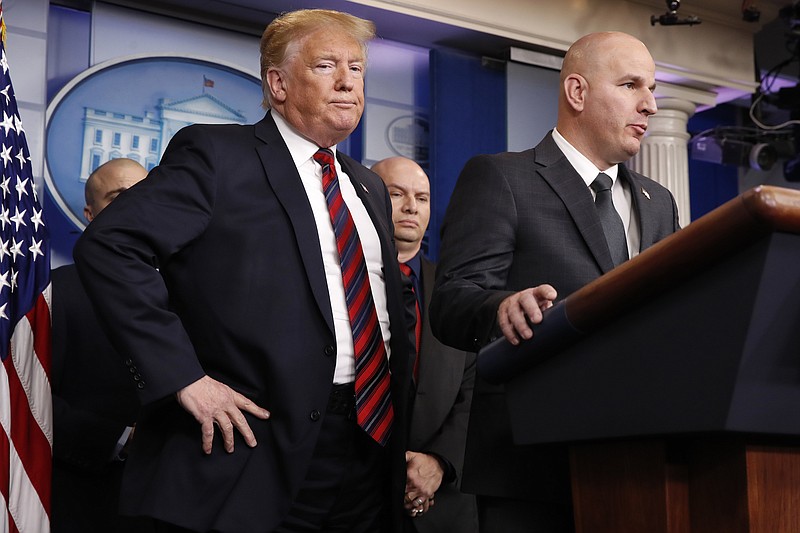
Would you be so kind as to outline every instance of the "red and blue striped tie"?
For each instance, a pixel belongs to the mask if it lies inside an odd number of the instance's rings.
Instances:
[[[322,167],[322,184],[336,238],[340,259],[340,264],[354,343],[356,376],[355,385],[357,423],[377,442],[383,446],[389,440],[394,416],[390,393],[390,381],[387,356],[373,299],[363,250],[352,216],[342,197],[334,163],[333,153],[327,149],[320,149],[313,157]]]

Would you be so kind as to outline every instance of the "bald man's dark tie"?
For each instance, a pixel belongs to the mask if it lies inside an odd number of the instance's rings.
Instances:
[[[416,355],[413,366],[413,376],[415,381],[418,381],[421,340],[422,322],[422,317],[419,297],[412,283],[412,291],[415,297],[415,312],[416,316],[415,333],[415,345]],[[407,263],[400,263],[399,265],[401,272],[413,282],[416,277],[415,273]]]
[[[613,204],[611,188],[613,184],[611,177],[601,172],[592,183],[591,188],[596,192],[595,205],[603,228],[614,265],[616,266],[629,259],[627,244],[624,227],[621,219]]]

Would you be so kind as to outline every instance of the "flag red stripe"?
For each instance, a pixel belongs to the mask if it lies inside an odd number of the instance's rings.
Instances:
[[[31,325],[34,337],[34,350],[44,371],[49,380],[51,374],[51,339],[50,310],[47,302],[44,296],[40,294],[37,299],[34,308],[26,315]]]
[[[2,427],[0,427],[0,458],[4,458],[0,462],[0,495],[6,503],[9,497],[10,475],[9,461],[5,460],[10,457],[10,444],[6,434]],[[20,533],[13,518],[7,508],[0,504],[0,511],[4,512],[4,517],[7,522],[7,529],[3,532],[14,533]],[[0,525],[4,525],[1,518]]]
[[[6,434],[4,428],[0,425],[0,496],[2,499],[0,510],[4,513],[6,521],[11,521],[10,513],[8,511],[5,502],[7,502],[9,497],[10,475],[10,467],[9,463],[10,453],[10,445]],[[0,517],[0,526],[3,526],[3,517]]]
[[[49,383],[51,372],[51,316],[49,306],[44,294],[39,294],[33,308],[26,316],[30,323],[34,338],[34,351],[42,367]],[[32,482],[49,517],[51,506],[52,444],[36,421],[33,426],[35,432],[44,442],[39,441],[40,447],[34,469],[26,465],[26,470]],[[45,429],[52,434],[52,426]],[[31,475],[31,470],[35,470],[37,474]]]
[[[50,510],[51,449],[50,444],[38,423],[31,412],[26,394],[15,368],[12,363],[12,357],[8,357],[5,364],[8,377],[11,412],[11,442],[21,443],[15,447],[28,477],[45,509]]]

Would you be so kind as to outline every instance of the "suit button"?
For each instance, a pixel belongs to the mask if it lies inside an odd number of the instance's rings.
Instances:
[[[317,410],[312,410],[310,414],[310,419],[315,422],[319,420],[321,416],[320,412]]]
[[[139,381],[137,384],[138,389],[144,389],[145,385],[145,382],[143,381]]]
[[[335,355],[336,351],[335,347],[331,345],[326,345],[324,349],[324,354],[329,357]]]
[[[141,377],[140,374],[137,373],[136,375],[135,373],[133,377],[134,381],[141,381]]]
[[[130,367],[131,366],[133,366],[133,360],[131,359],[126,359],[125,364]]]

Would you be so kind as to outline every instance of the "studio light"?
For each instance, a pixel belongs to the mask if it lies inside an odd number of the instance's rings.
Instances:
[[[662,26],[683,25],[693,25],[700,24],[701,20],[695,16],[688,16],[683,18],[679,17],[678,12],[680,5],[680,0],[666,0],[667,10],[665,14],[659,16],[655,15],[651,15],[651,25],[661,24]]]
[[[766,143],[757,143],[759,144],[752,145],[748,154],[748,159],[749,167],[757,170],[768,171],[773,167],[777,160],[777,151],[773,145]]]
[[[727,138],[716,138],[708,135],[691,140],[691,154],[693,159],[717,164],[730,165],[764,171],[770,171],[778,160],[778,151],[772,143],[766,142],[756,142]]]

